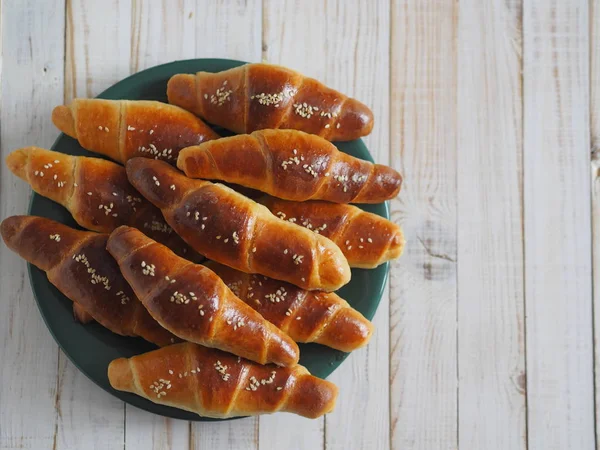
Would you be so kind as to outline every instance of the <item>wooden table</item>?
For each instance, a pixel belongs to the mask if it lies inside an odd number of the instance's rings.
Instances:
[[[369,347],[354,353],[330,378],[341,387],[336,412],[314,422],[284,414],[219,423],[190,423],[158,417],[124,405],[83,377],[57,348],[36,309],[23,262],[3,246],[0,251],[0,449],[322,449],[562,449],[585,450],[594,448],[600,398],[594,388],[600,358],[594,345],[600,321],[600,267],[600,239],[593,232],[600,224],[600,0],[396,0],[232,1],[2,0],[0,143],[3,155],[25,145],[50,146],[58,133],[49,120],[52,107],[77,97],[91,97],[129,74],[160,63],[194,57],[221,57],[278,63],[297,69],[369,104],[375,113],[376,127],[365,140],[377,162],[392,165],[406,176],[402,194],[391,203],[393,219],[404,227],[408,241],[404,256],[393,264],[390,286],[375,317],[376,332]],[[26,212],[30,189],[1,166],[1,218]]]

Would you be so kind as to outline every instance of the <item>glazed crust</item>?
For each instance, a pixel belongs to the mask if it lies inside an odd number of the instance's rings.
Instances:
[[[373,127],[373,113],[367,106],[334,90],[327,87],[318,81],[286,68],[269,64],[248,64],[217,73],[199,72],[195,75],[185,74],[174,75],[169,81],[167,91],[169,102],[188,110],[210,122],[239,133],[247,133],[262,129],[295,129],[318,135],[330,141],[345,141],[355,139],[370,133]]]
[[[4,220],[1,225],[1,234],[7,246],[29,262],[46,272],[50,282],[67,297],[80,306],[104,327],[118,334],[126,336],[139,336],[160,346],[168,345],[178,341],[176,337],[163,328],[151,317],[137,298],[121,274],[118,265],[106,250],[108,235],[76,230],[48,219],[31,216],[13,216]]]
[[[373,268],[383,263],[400,257],[403,251],[405,242],[402,230],[398,225],[382,217],[362,210],[356,206],[319,201],[294,202],[265,196],[257,200],[279,218],[298,224],[328,238],[338,245],[347,259],[350,267],[363,268]]]
[[[120,227],[112,233],[108,241],[108,250],[117,261],[124,276],[150,314],[165,328],[184,340],[227,351],[263,364],[270,362],[285,366],[297,364],[299,357],[299,348],[290,338],[235,296],[217,275],[206,267],[194,264],[176,255],[164,246],[150,239],[134,228]]]
[[[109,381],[114,389],[135,393],[153,402],[193,412],[205,417],[224,418],[272,413],[280,411],[294,413],[313,419],[333,410],[337,396],[337,388],[333,383],[311,376],[303,366],[279,367],[272,365],[260,365],[218,350],[207,348],[189,342],[171,346],[127,359],[123,358],[112,361],[108,369]]]
[[[237,296],[257,311],[267,320],[289,335],[294,341],[304,343],[313,342],[325,345],[348,353],[367,344],[373,332],[373,326],[365,317],[353,308],[344,300],[334,293],[303,290],[291,284],[254,274],[247,274],[211,261],[204,264],[218,275]]]
[[[305,289],[335,290],[348,282],[351,274],[346,260],[341,251],[334,243],[299,226],[276,218],[263,206],[222,185],[188,178],[164,162],[138,158],[128,161],[127,170],[129,179],[136,189],[151,202],[160,208],[166,220],[181,237],[194,249],[208,258],[245,272],[260,274],[292,283]]]
[[[78,140],[85,149],[107,156],[116,161],[122,163],[133,157],[144,157],[164,160],[174,164],[179,150],[190,145],[195,145],[208,140],[218,138],[217,134],[201,120],[183,109],[176,106],[154,101],[105,100],[101,99],[74,99],[70,105],[60,105],[53,110],[52,119],[56,127],[66,134]]]
[[[168,246],[179,254],[195,260],[200,259],[165,221],[159,209],[143,198],[129,182],[124,167],[104,159],[72,156],[36,147],[29,147],[13,151],[6,158],[7,165],[14,174],[30,184],[34,191],[62,205],[71,213],[78,224],[87,229],[108,234],[120,225],[129,225],[141,229],[152,238]]]
[[[177,165],[188,177],[226,181],[262,191],[276,197],[295,201],[316,200],[325,200],[336,203],[379,203],[395,197],[400,190],[402,179],[399,173],[389,167],[358,159],[339,151],[333,144],[317,136],[293,130],[261,130],[248,135],[239,135],[219,139],[184,149],[180,152]]]

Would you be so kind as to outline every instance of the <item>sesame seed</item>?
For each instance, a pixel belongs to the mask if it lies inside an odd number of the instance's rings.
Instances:
[[[330,124],[326,124],[324,128],[326,129],[330,128]]]
[[[44,176],[44,172],[42,171],[40,171],[40,177],[43,177]]]
[[[128,125],[127,130],[130,131],[135,131],[135,128],[131,126]]]
[[[58,160],[54,160],[55,165],[56,164],[60,163],[60,161]]]
[[[295,319],[297,320],[301,320],[301,317],[299,316]]]
[[[277,387],[277,391],[279,391],[283,389],[282,387]]]
[[[256,247],[253,247],[252,252],[255,253],[256,251]]]
[[[107,132],[109,132],[109,128],[108,127],[104,127],[104,131]]]
[[[284,252],[284,254],[287,254],[288,253],[288,249],[285,249]]]
[[[369,238],[366,240],[370,243],[371,243],[374,241],[370,238]]]
[[[102,126],[98,126],[98,130],[102,131],[103,129],[103,127]]]
[[[230,238],[225,238],[224,241],[224,243],[228,243],[229,239]]]
[[[174,191],[176,188],[176,187],[173,183],[171,186],[170,184],[170,189]]]
[[[352,248],[352,246],[348,246],[347,249],[347,250],[351,250]]]
[[[92,192],[87,192],[87,195],[90,196],[92,195]]]
[[[154,130],[152,128],[149,132],[150,135],[153,134]]]
[[[346,240],[345,243],[347,245],[351,242],[348,240]]]
[[[220,235],[216,236],[217,241],[218,240],[222,238],[221,237],[223,236]]]

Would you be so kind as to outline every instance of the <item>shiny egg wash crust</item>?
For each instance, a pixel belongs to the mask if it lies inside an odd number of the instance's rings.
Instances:
[[[307,249],[293,241],[287,241],[286,236],[270,239],[260,239],[256,223],[252,214],[246,211],[250,205],[240,206],[236,204],[224,205],[211,184],[191,192],[180,202],[182,206],[171,212],[175,221],[182,227],[188,228],[194,232],[194,241],[201,242],[201,246],[219,254],[221,260],[239,265],[239,261],[247,261],[244,266],[251,267],[251,258],[260,257],[261,252],[278,255],[278,257],[264,258],[266,262],[271,259],[272,269],[279,271],[283,268],[299,274],[305,279],[310,276],[313,255],[311,249]],[[204,255],[210,258],[210,251]]]
[[[213,387],[218,390],[223,389],[230,389],[231,385],[238,386],[227,396],[234,398],[240,390],[248,391],[247,395],[252,394],[263,396],[266,391],[271,391],[277,398],[285,387],[292,374],[285,368],[277,368],[275,371],[273,366],[260,366],[250,363],[242,358],[223,354],[213,360],[212,364],[208,364],[204,361],[190,361],[186,364],[177,363],[173,362],[172,366],[183,366],[189,370],[175,370],[169,366],[169,361],[165,361],[164,375],[142,386],[148,397],[158,399],[168,397],[162,401],[169,402],[169,396],[177,396],[187,391],[187,385],[191,382]],[[141,383],[148,380],[140,380]],[[261,370],[252,369],[257,367]]]
[[[339,301],[336,296],[326,293],[317,293],[313,291],[307,291],[291,284],[255,274],[246,274],[225,269],[216,271],[221,276],[231,290],[241,299],[250,305],[267,320],[286,333],[293,329],[295,338],[300,342],[313,342],[321,333],[325,325],[344,307],[345,303]]]
[[[332,135],[332,129],[338,130],[342,125],[340,119],[342,109],[348,98],[316,81],[287,70],[273,70],[270,66],[250,65],[241,73],[235,70],[228,78],[204,78],[198,85],[198,101],[201,111],[208,117],[218,117],[216,124],[235,114],[243,118],[245,126],[238,126],[238,131],[249,131],[268,128],[296,128],[313,134]]]

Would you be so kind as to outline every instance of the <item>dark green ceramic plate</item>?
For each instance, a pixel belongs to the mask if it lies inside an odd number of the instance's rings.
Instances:
[[[140,339],[122,337],[112,333],[97,324],[81,325],[73,320],[72,303],[50,284],[44,272],[29,264],[29,271],[33,291],[41,313],[50,331],[63,351],[82,372],[103,389],[133,406],[161,415],[186,420],[212,420],[187,412],[156,404],[135,395],[117,391],[111,388],[107,376],[107,367],[112,360],[121,357],[128,357],[151,350],[156,347]],[[166,85],[169,78],[176,73],[194,73],[198,71],[218,72],[243,64],[239,61],[219,59],[196,59],[175,62],[154,67],[131,76],[119,82],[102,93],[99,97],[109,99],[148,99],[166,102]],[[353,269],[351,282],[340,290],[339,294],[369,319],[373,318],[381,298],[388,271],[388,263],[373,270]],[[316,376],[324,378],[340,365],[348,354],[315,344],[300,345],[301,355],[300,363]],[[66,210],[52,201],[34,193],[31,199],[29,211],[30,215],[43,216],[77,228],[77,225]],[[61,133],[51,149],[73,155],[99,156],[86,151],[73,139]],[[361,140],[336,144],[340,150],[359,158],[372,161],[372,157]],[[389,219],[387,204],[373,205],[365,205],[364,209]]]

